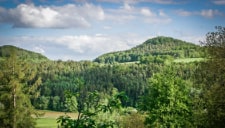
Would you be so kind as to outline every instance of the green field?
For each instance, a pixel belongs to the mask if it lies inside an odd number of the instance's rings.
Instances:
[[[57,128],[58,124],[57,125],[57,121],[56,119],[60,116],[65,115],[65,112],[59,112],[44,110],[38,110],[38,112],[43,113],[44,113],[44,115],[36,120],[37,126],[36,124],[36,128]],[[77,113],[68,113],[66,114],[73,118],[76,118],[77,117]]]
[[[203,58],[184,58],[182,59],[175,59],[174,62],[179,63],[184,63],[197,62],[202,61],[205,59]]]
[[[36,122],[37,122],[36,128],[57,128],[57,124],[58,126],[56,119],[54,118],[39,118],[39,120],[38,118]]]

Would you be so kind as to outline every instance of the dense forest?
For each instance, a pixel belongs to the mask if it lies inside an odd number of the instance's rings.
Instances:
[[[111,63],[120,62],[118,63],[127,62],[133,62],[140,61],[144,62],[145,60],[149,58],[158,62],[162,62],[164,59],[175,58],[196,58],[201,57],[203,56],[201,52],[200,51],[200,46],[187,42],[169,37],[155,37],[157,38],[153,38],[146,41],[142,44],[135,47],[129,50],[117,52],[109,53],[103,55],[95,59],[94,62],[105,63]]]
[[[79,121],[83,119],[88,123],[82,123],[90,127],[224,127],[224,92],[224,51],[224,39],[225,31],[223,27],[218,27],[216,32],[208,33],[207,40],[203,46],[197,45],[169,37],[158,37],[150,39],[139,45],[129,50],[109,53],[100,56],[92,61],[53,61],[40,54],[29,51],[12,46],[4,46],[0,47],[0,61],[1,65],[0,84],[0,111],[0,123],[7,127],[12,127],[12,125],[25,126],[25,124],[20,124],[21,120],[11,125],[10,121],[14,121],[19,119],[21,115],[14,116],[9,112],[16,108],[15,103],[20,102],[22,106],[38,109],[81,113],[86,116],[79,116],[75,126],[84,127]],[[221,39],[220,45],[211,46],[213,41],[217,40]],[[70,120],[73,119],[62,117],[58,119],[65,125],[65,119]],[[10,104],[14,104],[9,111],[5,111]],[[122,119],[118,120],[116,113],[120,113]],[[102,115],[110,117],[111,120],[103,119]],[[32,125],[33,121],[31,120],[28,125]],[[128,119],[135,119],[132,123]],[[28,102],[31,104],[26,104],[21,101]],[[66,124],[72,126],[74,125]]]

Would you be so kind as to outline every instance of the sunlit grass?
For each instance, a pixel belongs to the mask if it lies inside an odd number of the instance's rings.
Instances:
[[[58,124],[57,125],[57,120],[54,118],[40,118],[36,120],[37,126],[36,124],[36,128],[57,128]]]
[[[179,63],[185,63],[196,62],[203,61],[206,59],[202,58],[184,58],[182,59],[175,59],[174,62]]]
[[[37,126],[36,124],[36,128],[57,128],[58,124],[57,123],[57,118],[60,116],[65,115],[65,113],[66,112],[59,112],[47,110],[38,110],[39,113],[44,113],[44,115],[36,120]],[[77,113],[66,113],[68,115],[72,118],[77,118]]]

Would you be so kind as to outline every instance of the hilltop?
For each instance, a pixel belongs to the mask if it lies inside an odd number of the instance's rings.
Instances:
[[[202,55],[199,49],[202,48],[199,46],[189,42],[187,42],[169,37],[165,37],[162,36],[158,37],[146,40],[144,43],[128,50],[115,52],[105,54],[98,57],[94,60],[95,62],[102,63],[112,63],[116,62],[120,63],[127,62],[134,62],[144,60],[149,57],[154,59],[154,57],[157,57],[162,59],[165,58],[171,58],[175,59],[180,58],[195,58],[202,57]]]
[[[19,48],[15,46],[7,45],[3,45],[5,46],[0,46],[0,59],[4,59],[10,56],[12,52],[15,52],[18,58],[19,59],[25,61],[37,62],[48,61],[49,59],[43,55],[42,54],[30,51],[20,48]]]

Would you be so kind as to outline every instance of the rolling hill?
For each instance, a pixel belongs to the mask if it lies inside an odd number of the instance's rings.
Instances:
[[[176,39],[170,37],[166,37],[160,36],[162,37],[158,37],[150,39],[146,41],[142,44],[130,49],[130,50],[121,51],[109,53],[102,55],[96,58],[94,61],[100,63],[112,63],[119,62],[117,63],[129,62],[133,62],[140,61],[149,57],[154,59],[154,57],[162,58],[171,58],[175,59],[180,58],[199,58],[203,56],[203,55],[199,49],[202,48],[198,45],[195,45],[195,44]]]
[[[25,61],[37,62],[48,61],[49,59],[41,54],[39,53],[37,53],[30,51],[24,49],[9,45],[3,45],[5,46],[0,46],[0,59],[3,60],[11,55],[12,52],[15,52],[18,58],[19,59]]]

